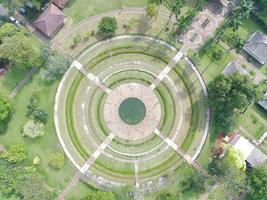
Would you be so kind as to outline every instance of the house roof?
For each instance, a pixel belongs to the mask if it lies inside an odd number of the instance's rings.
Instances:
[[[264,100],[258,101],[258,104],[264,108],[266,111],[267,109],[267,90],[264,95]]]
[[[0,4],[0,16],[7,16],[8,14],[8,10]]]
[[[57,7],[62,8],[63,8],[68,1],[69,0],[54,0],[52,1]]]
[[[266,64],[267,62],[267,36],[263,33],[261,31],[257,30],[249,39],[247,45],[246,43],[243,49],[253,57],[260,63],[262,64]]]
[[[50,37],[63,23],[65,17],[63,12],[59,9],[52,3],[47,8],[39,17],[34,23],[34,24],[41,32]]]
[[[249,74],[238,62],[234,61],[233,61],[229,63],[226,67],[223,72],[226,75],[230,75],[236,73],[234,72],[238,72],[243,75],[247,75]]]
[[[247,139],[240,135],[236,135],[230,143],[233,147],[235,149],[240,151],[243,155],[246,161],[252,165],[252,166],[256,166],[262,164],[267,160],[267,156],[262,152],[258,149],[251,143]]]

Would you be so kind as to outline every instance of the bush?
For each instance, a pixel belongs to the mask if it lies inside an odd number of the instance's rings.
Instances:
[[[49,82],[53,81],[61,77],[66,71],[68,69],[69,63],[61,54],[55,52],[51,55],[49,57],[47,61],[46,68],[41,70],[40,74],[43,79]]]
[[[23,161],[27,158],[26,153],[26,149],[24,145],[20,144],[12,144],[14,145],[10,145],[7,151],[4,152],[1,156],[5,159],[10,163],[15,164],[19,163]]]
[[[219,61],[221,60],[224,52],[223,51],[220,47],[216,46],[215,45],[215,49],[214,47],[211,53],[213,59]]]
[[[32,117],[36,124],[37,123],[41,123],[46,124],[48,119],[48,115],[45,111],[38,109],[37,109],[32,113]]]
[[[111,37],[115,35],[116,31],[118,28],[117,22],[115,18],[113,17],[103,17],[100,22],[98,26],[98,30],[101,36],[102,35],[107,37]]]
[[[65,164],[65,158],[63,154],[61,153],[54,153],[50,155],[48,163],[49,163],[49,166],[57,170],[62,169]]]
[[[31,138],[34,138],[39,137],[44,135],[44,125],[42,123],[36,122],[33,120],[29,120],[23,127],[23,132],[22,130],[23,136],[27,136]]]
[[[156,3],[148,3],[147,7],[146,8],[146,13],[148,17],[152,18],[156,16],[157,14],[157,8]]]
[[[254,77],[256,74],[257,73],[253,70],[249,72],[250,75]]]
[[[13,111],[13,107],[10,101],[9,101],[5,98],[1,96],[0,97],[0,133],[3,130],[6,125],[7,122],[10,118]]]

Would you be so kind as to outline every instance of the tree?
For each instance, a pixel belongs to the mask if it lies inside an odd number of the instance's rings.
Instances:
[[[10,37],[4,37],[1,44],[0,45],[0,59],[5,59],[9,61],[12,64],[20,66],[24,68],[34,67],[38,67],[42,64],[41,53],[41,46],[38,40],[32,37],[30,37],[19,33],[14,35]]]
[[[25,160],[26,158],[26,147],[25,149],[24,145],[20,144],[12,144],[14,145],[10,145],[7,151],[5,151],[2,155],[1,153],[1,157],[5,159],[9,162],[14,164],[19,163]]]
[[[237,177],[241,174],[245,174],[244,173],[246,169],[246,163],[242,153],[227,145],[227,146],[222,147],[224,148],[226,152],[224,157],[220,159],[214,158],[210,164],[209,165],[209,172],[212,174],[216,174],[219,176],[226,176],[226,175],[233,178],[234,177],[232,176]]]
[[[226,21],[226,24],[232,27],[235,32],[239,27],[241,24],[242,26],[242,20],[245,19],[249,18],[250,14],[253,9],[253,1],[251,0],[241,0],[239,5],[233,9],[233,10],[230,14]]]
[[[24,28],[23,27],[19,27],[13,24],[9,23],[5,23],[5,24],[1,26],[0,31],[0,43],[4,42],[2,40],[6,37],[10,37],[15,35],[19,33],[27,35],[26,34],[26,32]]]
[[[48,165],[57,170],[62,169],[65,164],[65,158],[63,154],[61,153],[54,153],[50,155],[48,163],[50,164]]]
[[[189,9],[184,16],[182,16],[178,19],[176,24],[178,25],[177,29],[175,33],[178,34],[179,34],[185,31],[188,26],[189,25],[191,24],[193,20],[196,15],[196,13],[193,9]]]
[[[2,4],[6,7],[12,12],[15,12],[20,7],[28,2],[28,0],[0,0],[0,4]],[[44,0],[31,0],[31,4],[32,2],[34,6],[37,10],[40,10],[41,9],[41,5],[46,1]]]
[[[149,3],[148,5],[147,3],[146,11],[146,15],[151,18],[155,17],[157,14],[157,8],[156,3]]]
[[[250,198],[248,199],[255,200],[265,200],[267,196],[267,168],[265,167],[255,167],[248,175],[248,183],[250,187],[251,191],[249,195]]]
[[[10,101],[5,98],[1,96],[0,97],[0,132],[2,131],[5,126],[7,122],[10,118],[13,111],[13,107]]]
[[[100,22],[98,26],[98,30],[101,35],[108,37],[114,36],[118,27],[116,19],[113,17],[103,17]]]
[[[198,192],[199,193],[201,193],[205,191],[205,185],[207,178],[203,176],[203,175],[198,172],[194,171],[191,171],[191,173],[184,177],[184,178],[181,183],[183,191],[192,190],[192,189]]]
[[[41,123],[46,124],[48,119],[48,114],[43,110],[37,109],[32,113],[32,117],[35,123]]]
[[[34,138],[39,137],[44,135],[44,126],[43,124],[39,122],[35,122],[34,120],[29,120],[23,127],[23,132],[22,130],[23,136],[27,136],[31,138]]]
[[[236,116],[242,112],[252,103],[262,98],[262,94],[258,85],[253,84],[248,76],[244,76],[239,74],[240,73],[236,73],[230,76],[220,75],[213,80],[213,81],[209,83],[208,87],[209,93],[209,103],[212,109],[216,126],[226,133],[227,133],[234,127],[235,123]]]
[[[52,81],[53,81],[62,76],[66,71],[68,69],[69,63],[61,54],[55,52],[49,56],[46,64],[46,68],[44,69],[42,68],[40,73],[43,78],[44,79],[49,82]]]
[[[113,193],[111,192],[105,192],[97,191],[95,192],[90,192],[86,199],[87,200],[115,200],[115,197]]]

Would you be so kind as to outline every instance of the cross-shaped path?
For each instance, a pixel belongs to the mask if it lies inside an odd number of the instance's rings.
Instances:
[[[113,91],[112,90],[103,84],[101,80],[100,80],[98,76],[96,76],[83,66],[79,61],[75,60],[74,62],[73,60],[72,66],[76,67],[77,69],[91,81],[95,83],[98,87],[108,94],[109,94]]]
[[[103,142],[96,150],[92,155],[85,163],[79,171],[75,174],[66,187],[62,193],[58,196],[57,200],[64,200],[64,198],[71,190],[74,186],[76,186],[79,181],[84,175],[89,168],[94,164],[96,160],[107,147],[112,141],[115,136],[113,133],[110,133],[109,135]]]

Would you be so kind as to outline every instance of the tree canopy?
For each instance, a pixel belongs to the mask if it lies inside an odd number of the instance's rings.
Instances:
[[[258,168],[254,168],[248,175],[248,181],[251,191],[250,195],[249,195],[251,200],[265,200],[265,199],[267,196],[267,168],[265,167],[256,167]]]
[[[65,164],[65,158],[63,154],[61,153],[54,153],[50,155],[49,160],[49,162],[48,160],[50,166],[55,169],[57,170],[63,168],[63,167]]]
[[[113,17],[103,17],[100,22],[98,26],[99,33],[104,36],[110,37],[115,35],[116,31],[118,27],[116,19]]]
[[[9,162],[13,164],[19,163],[25,160],[27,156],[26,155],[26,149],[24,145],[20,144],[13,144],[12,146],[11,144],[7,151],[5,151],[2,155],[1,153],[1,157],[8,161]]]
[[[30,35],[26,34],[25,29],[21,27],[18,27],[12,24],[6,24],[0,27],[0,59],[8,60],[11,64],[17,65],[25,68],[34,67],[39,67],[42,63],[42,55],[41,57],[42,52],[41,50],[42,48],[40,43],[37,39]]]
[[[3,129],[11,115],[13,111],[13,107],[10,101],[5,98],[1,96],[0,97],[0,132]]]
[[[212,109],[216,125],[223,131],[227,133],[234,127],[235,121],[235,116],[246,109],[250,104],[262,98],[262,94],[259,88],[259,86],[252,83],[248,76],[244,76],[239,74],[240,73],[236,73],[230,76],[220,75],[213,80],[213,81],[209,83],[208,87],[209,93],[209,103]]]

